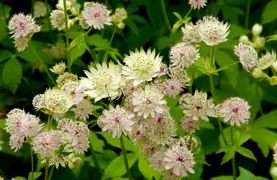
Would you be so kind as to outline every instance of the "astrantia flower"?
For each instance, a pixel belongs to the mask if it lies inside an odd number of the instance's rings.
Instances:
[[[57,43],[53,45],[49,48],[43,49],[44,52],[49,56],[56,59],[64,59],[66,56],[66,51],[67,51],[65,43],[61,42],[57,42]]]
[[[169,71],[169,69],[166,64],[162,63],[161,64],[160,69],[158,77],[160,77],[167,74]]]
[[[129,134],[130,139],[134,142],[139,142],[137,141],[143,142],[146,138],[147,135],[146,132],[147,134],[146,130],[146,126],[137,122],[132,126],[132,130]],[[135,120],[133,121],[135,121],[137,117],[132,118]]]
[[[99,30],[104,28],[104,25],[112,25],[111,20],[112,22],[112,19],[110,15],[111,11],[107,9],[108,8],[104,5],[97,2],[88,2],[84,8],[83,12],[82,10],[82,15],[85,20],[85,23],[89,25],[89,26],[93,26],[95,29],[99,29]]]
[[[22,36],[14,39],[14,43],[15,49],[16,47],[19,52],[20,52],[25,50],[28,46],[28,44],[30,40],[28,37],[24,37]]]
[[[189,3],[192,9],[200,9],[205,7],[207,2],[207,0],[189,0]]]
[[[40,133],[39,135],[34,138],[32,144],[34,152],[39,155],[41,159],[45,159],[50,158],[50,157],[55,155],[56,151],[57,151],[61,148],[62,144],[61,138],[62,136],[62,132],[57,130],[51,130],[49,131]]]
[[[134,125],[134,121],[131,119],[135,116],[133,114],[129,112],[124,108],[117,105],[116,108],[115,108],[111,106],[109,110],[104,110],[103,115],[99,117],[98,122],[99,127],[101,127],[103,132],[107,131],[112,133],[112,137],[118,137],[118,138],[123,134],[127,135],[127,132],[131,132],[132,130],[132,126]]]
[[[200,58],[199,50],[192,45],[189,45],[185,43],[179,43],[177,44],[171,48],[170,53],[169,52],[170,56],[171,66],[176,67],[187,68],[193,64],[194,62]]]
[[[77,153],[82,153],[86,151],[89,147],[89,130],[87,126],[87,125],[82,122],[75,121],[68,119],[61,119],[58,124],[58,128],[61,129],[61,130],[65,136],[66,145],[64,148],[68,151],[73,151]]]
[[[163,150],[164,148],[164,146],[159,145],[149,140],[145,140],[141,146],[141,149],[140,150],[142,155],[146,157],[147,158],[151,157],[154,154],[159,151]]]
[[[52,26],[60,31],[64,29],[65,27],[65,16],[64,11],[60,10],[53,10],[50,15],[50,19]],[[69,22],[70,22],[68,19],[68,26],[69,28],[70,24]]]
[[[160,149],[157,151],[152,155],[148,158],[149,162],[149,166],[153,168],[155,170],[160,171],[164,170],[164,160],[165,154],[164,149]]]
[[[165,88],[165,92],[167,96],[171,97],[175,97],[180,94],[183,90],[181,86],[181,84],[179,80],[175,79],[169,79],[165,80],[164,84]]]
[[[50,67],[50,71],[56,74],[60,74],[59,75],[63,74],[67,66],[66,66],[64,62],[59,62],[61,63],[54,64],[56,65],[51,68]]]
[[[259,68],[263,70],[264,70],[268,68],[273,65],[273,64],[276,60],[276,54],[273,50],[272,53],[268,52],[263,56],[259,59],[258,69]]]
[[[50,111],[55,114],[61,114],[66,113],[69,109],[74,103],[74,101],[72,95],[69,94],[62,90],[58,89],[49,89],[44,92],[45,101],[45,105],[46,109]]]
[[[40,1],[36,1],[34,5],[34,17],[36,18],[45,16],[47,13],[47,8],[48,8],[46,4],[45,3]]]
[[[44,94],[39,94],[37,95],[33,98],[33,99],[32,103],[35,109],[38,110],[46,108],[45,107]]]
[[[244,100],[238,97],[231,97],[223,102],[219,107],[219,110],[220,116],[224,118],[224,122],[230,121],[230,122],[232,126],[236,124],[236,125],[240,126],[240,124],[244,124],[247,123],[250,118],[250,113],[249,111],[250,107],[247,101]]]
[[[89,27],[89,26],[86,22],[86,20],[82,17],[80,17],[79,22],[80,26],[84,29],[88,29]]]
[[[35,24],[35,20],[29,15],[25,15],[21,13],[20,13],[12,16],[11,20],[9,21],[9,25],[8,27],[10,31],[10,32],[12,35],[13,33],[12,38],[26,37],[31,34],[34,33],[39,32],[41,27]]]
[[[57,85],[60,89],[61,88],[67,83],[70,81],[73,81],[78,82],[78,76],[74,74],[67,72],[63,73],[61,76],[60,74],[56,80],[57,84]]]
[[[133,94],[133,100],[134,110],[139,116],[143,116],[144,120],[145,119],[149,116],[153,117],[154,118],[158,113],[162,113],[163,111],[163,107],[161,106],[167,103],[165,102],[167,101],[163,100],[163,95],[155,86],[151,85],[147,85],[146,84],[145,89],[140,88],[136,91]]]
[[[181,87],[185,88],[189,86],[190,78],[185,70],[181,68],[170,68],[169,70],[170,74],[169,75],[171,78],[172,79],[178,80],[181,86]]]
[[[113,23],[117,25],[117,26],[121,23],[125,24],[123,22],[126,18],[127,20],[128,15],[126,10],[124,9],[126,8],[116,8],[115,12],[112,17],[112,19]]]
[[[182,27],[181,29],[183,33],[183,41],[187,43],[198,42],[202,41],[201,40],[201,38],[196,26],[191,23],[189,24],[185,24],[185,27]]]
[[[258,64],[259,63],[258,59],[258,55],[256,51],[252,46],[247,44],[239,43],[239,45],[237,46],[235,46],[235,50],[234,51],[235,55],[239,57],[240,62],[245,70],[249,72],[250,71],[255,68]]]
[[[180,121],[181,122],[181,126],[185,132],[189,133],[190,134],[196,133],[194,132],[197,130],[199,130],[199,121],[194,120],[192,117],[188,117],[184,116]]]
[[[35,116],[30,114],[26,114],[24,110],[16,109],[11,110],[7,115],[6,124],[6,130],[11,134],[10,139],[10,144],[12,148],[16,151],[21,148],[22,145],[26,137],[31,137],[31,138],[37,135],[40,131],[42,127],[39,123],[40,123],[40,119]]]
[[[134,86],[136,86],[145,81],[151,81],[153,78],[158,76],[160,70],[162,58],[158,55],[156,55],[155,50],[151,51],[150,48],[146,53],[142,48],[140,51],[136,50],[135,52],[130,52],[130,55],[125,57],[124,60],[126,66],[123,66],[123,74],[126,75],[126,79],[134,80]]]
[[[215,108],[215,106],[212,99],[207,99],[207,93],[196,90],[194,94],[195,95],[188,94],[184,94],[180,99],[180,103],[182,108],[183,106],[185,116],[190,117],[191,117],[195,120],[208,120],[208,116],[215,117],[216,117]]]
[[[88,100],[84,99],[83,100],[79,102],[76,106],[77,107],[70,109],[75,113],[75,117],[81,119],[85,120],[89,118],[89,115],[92,115],[92,105]]]
[[[227,37],[229,33],[229,28],[228,23],[223,24],[223,23],[219,21],[216,17],[209,16],[205,16],[204,19],[197,22],[197,27],[202,40],[203,41],[208,45],[211,46],[217,45],[223,42],[227,41]]]
[[[193,167],[195,163],[192,152],[185,146],[182,146],[174,144],[172,147],[165,152],[164,165],[166,166],[164,166],[166,170],[172,170],[175,175],[185,177],[188,175],[188,172],[193,173],[194,173]]]
[[[103,65],[97,64],[95,69],[93,66],[89,66],[89,71],[84,71],[87,76],[87,78],[82,78],[81,81],[81,85],[87,89],[84,93],[93,98],[95,98],[95,101],[98,101],[104,98],[111,97],[113,100],[121,94],[120,87],[122,79],[121,70],[120,66],[116,65],[111,62],[110,62],[108,67],[106,63],[101,64]]]

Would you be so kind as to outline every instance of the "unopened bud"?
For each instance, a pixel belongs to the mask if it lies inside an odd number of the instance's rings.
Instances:
[[[277,73],[277,61],[273,63],[272,66]]]
[[[266,75],[265,74],[261,69],[257,68],[255,68],[252,72],[252,76],[255,78],[262,78]]]
[[[256,23],[252,28],[252,32],[253,36],[259,36],[261,34],[263,27],[259,24]]]
[[[119,22],[121,23],[117,23],[119,24],[117,25],[119,29],[124,29],[125,28],[125,24],[123,22]]]
[[[277,167],[271,167],[270,169],[270,173],[272,177],[277,178]]]
[[[240,35],[239,42],[246,44],[250,44],[248,43],[250,42],[248,36],[244,35],[242,35],[241,37]]]
[[[269,80],[270,84],[270,85],[275,86],[273,85],[277,85],[277,76],[272,76],[272,78],[271,76]]]

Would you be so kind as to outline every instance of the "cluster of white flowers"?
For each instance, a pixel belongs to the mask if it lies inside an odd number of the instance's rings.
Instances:
[[[21,13],[17,14],[14,14],[10,20],[8,25],[9,31],[10,29],[10,34],[12,34],[12,38],[14,39],[15,48],[16,47],[18,51],[23,51],[28,45],[28,43],[32,37],[34,33],[36,33],[40,31],[41,27],[35,23],[35,21],[31,15],[25,15]]]

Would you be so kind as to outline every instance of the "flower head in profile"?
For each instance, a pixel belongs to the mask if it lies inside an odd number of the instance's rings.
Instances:
[[[195,163],[192,152],[184,145],[181,144],[183,143],[174,143],[171,148],[170,148],[165,152],[164,165],[165,169],[168,170],[172,170],[172,171],[175,175],[184,177],[188,176],[188,173],[194,173],[194,172],[193,168]]]
[[[88,100],[84,99],[81,101],[77,104],[76,103],[76,107],[71,109],[75,114],[75,117],[83,120],[87,120],[89,117],[89,115],[92,115],[92,105]]]
[[[204,41],[207,45],[212,46],[214,46],[226,41],[227,41],[227,37],[229,33],[229,27],[228,23],[223,24],[225,23],[219,21],[216,17],[211,16],[207,16],[202,20],[198,21],[197,24],[198,31],[200,35],[202,41]]]
[[[164,109],[163,106],[166,102],[167,101],[163,100],[164,95],[153,85],[146,85],[144,89],[140,88],[133,93],[133,100],[134,112],[136,112],[139,116],[143,116],[144,120],[145,119],[150,116],[154,118],[158,113],[162,113]]]
[[[238,97],[231,97],[223,102],[223,103],[219,105],[219,115],[224,118],[224,122],[230,121],[230,122],[232,126],[235,125],[239,126],[242,124],[243,124],[247,123],[250,118],[250,110],[249,112],[250,107],[247,101],[244,100]]]
[[[266,54],[262,56],[259,60],[258,68],[264,70],[268,68],[273,65],[273,64],[276,60],[276,52],[272,51],[270,54],[270,52],[266,52]]]
[[[252,46],[247,44],[239,43],[239,45],[237,46],[235,46],[235,50],[234,51],[235,55],[239,57],[240,62],[245,70],[249,72],[250,71],[255,68],[258,64],[259,63],[258,59],[258,55],[256,51]]]
[[[194,120],[192,117],[187,117],[185,116],[180,120],[182,129],[189,134],[191,134],[195,133],[195,131],[200,129],[199,126],[199,121]]]
[[[64,11],[60,10],[53,10],[50,15],[50,19],[52,26],[60,31],[64,29],[65,27],[65,16]]]
[[[84,9],[82,12],[82,16],[85,21],[85,23],[89,25],[89,26],[93,26],[94,29],[99,29],[99,30],[104,28],[104,25],[112,25],[111,20],[112,22],[112,18],[110,15],[111,11],[107,9],[108,8],[104,5],[97,2],[88,2],[84,8]]]
[[[189,3],[192,9],[200,9],[205,7],[207,2],[207,0],[189,0]]]
[[[201,40],[201,38],[196,26],[194,24],[190,23],[189,24],[185,24],[185,26],[181,28],[181,29],[183,33],[183,40],[185,43],[200,42]]]
[[[122,72],[125,76],[126,74],[126,79],[133,80],[134,80],[134,86],[136,86],[143,82],[147,81],[151,81],[153,78],[158,76],[160,70],[162,58],[158,55],[156,55],[155,50],[151,51],[150,48],[146,53],[143,49],[139,50],[141,51],[137,50],[134,52],[130,52],[130,55],[125,57],[124,60],[126,66],[123,66],[123,70]]]
[[[101,65],[96,63],[96,67],[90,66],[89,67],[89,71],[84,71],[87,77],[88,78],[82,78],[81,80],[81,84],[86,90],[84,93],[93,98],[95,98],[95,101],[98,101],[104,98],[110,97],[113,99],[117,98],[121,93],[120,88],[122,81],[121,67],[110,62],[108,66],[105,62]]]
[[[207,93],[196,90],[194,94],[195,95],[192,95],[188,93],[183,95],[180,99],[180,103],[182,108],[183,106],[185,116],[190,117],[197,121],[200,120],[208,120],[208,116],[215,117],[216,117],[215,108],[215,106],[212,99],[208,99],[207,97]]]
[[[200,58],[199,50],[195,47],[193,45],[189,45],[183,42],[181,43],[179,43],[172,47],[169,54],[170,54],[170,58],[171,64],[170,66],[174,67],[187,68],[191,66],[194,62]]]
[[[183,91],[182,86],[179,80],[175,79],[169,79],[165,80],[164,84],[165,90],[165,94],[170,97],[175,97],[181,93]]]
[[[14,41],[14,45],[16,49],[20,52],[25,50],[28,46],[28,44],[30,40],[28,37],[26,37],[20,36],[22,37],[15,38]]]
[[[12,33],[12,38],[26,37],[33,33],[39,32],[41,28],[40,27],[39,25],[35,24],[35,21],[32,16],[28,15],[25,15],[21,13],[13,15],[9,22],[8,29],[9,27],[10,33],[11,35]]]
[[[57,80],[56,78],[57,86],[62,89],[66,90],[66,88],[68,84],[68,83],[72,82],[76,82],[77,85],[78,83],[78,76],[74,74],[67,72],[65,72],[58,76]]]
[[[103,115],[99,117],[98,122],[99,127],[103,128],[102,129],[102,131],[106,132],[107,131],[112,133],[112,137],[118,137],[118,138],[123,134],[127,135],[127,133],[132,131],[132,127],[134,124],[133,118],[134,116],[135,115],[129,112],[124,108],[117,105],[115,108],[111,106],[110,106],[109,110],[104,110]]]
[[[63,74],[65,70],[67,67],[65,63],[63,62],[62,62],[55,64],[51,69],[50,67],[50,71],[56,74],[60,74],[59,75]]]
[[[63,90],[55,88],[51,89],[46,90],[44,94],[45,108],[51,112],[55,114],[63,114],[67,112],[71,107],[74,103],[74,101],[73,96],[69,94]]]
[[[89,130],[87,126],[87,125],[82,122],[76,121],[74,121],[70,119],[63,119],[58,122],[58,127],[63,133],[66,146],[63,148],[67,150],[66,151],[78,153],[82,153],[86,151],[89,147]]]

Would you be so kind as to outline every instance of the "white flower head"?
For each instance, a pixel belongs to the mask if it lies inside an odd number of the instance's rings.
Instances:
[[[39,32],[41,28],[40,27],[40,26],[35,24],[35,20],[29,15],[25,15],[21,13],[13,15],[9,22],[8,28],[9,28],[11,34],[13,34],[12,37],[13,38],[26,37],[33,33]]]
[[[170,54],[170,58],[171,64],[170,66],[175,67],[187,68],[191,66],[194,62],[200,58],[199,50],[195,47],[193,45],[189,45],[183,42],[181,43],[179,43],[172,47],[169,53]]]
[[[273,50],[270,54],[270,52],[266,52],[266,54],[262,56],[259,60],[258,68],[262,69],[263,70],[267,69],[268,68],[273,65],[273,64],[276,60],[276,54]]]
[[[84,99],[81,101],[77,104],[76,103],[76,107],[71,109],[75,114],[75,117],[80,119],[87,120],[89,117],[89,115],[92,115],[92,107],[93,107],[91,103],[89,103],[91,102],[85,99]]]
[[[104,5],[97,2],[87,2],[85,6],[83,12],[82,10],[82,15],[85,20],[85,23],[89,25],[89,26],[93,26],[93,28],[98,29],[100,29],[99,30],[104,28],[104,25],[112,25],[111,20],[112,22],[112,18],[110,15],[111,11],[107,9],[108,8]]]
[[[185,88],[189,86],[190,86],[190,78],[185,70],[181,68],[172,68],[172,66],[169,70],[169,75],[171,78],[172,79],[178,80],[181,86],[181,87]]]
[[[62,62],[55,64],[51,69],[50,67],[50,71],[56,74],[60,74],[59,75],[63,74],[65,70],[67,67],[65,63],[63,62]]]
[[[236,124],[238,126],[240,126],[242,124],[243,124],[247,123],[250,118],[250,110],[249,112],[250,107],[247,101],[244,100],[238,97],[231,97],[223,102],[219,107],[219,115],[224,118],[224,122],[230,121],[230,122],[232,126]]]
[[[75,83],[77,87],[78,81],[78,76],[74,74],[68,72],[64,72],[64,73],[58,76],[56,80],[57,84],[58,87],[67,91],[68,89],[69,84],[73,82],[74,82],[74,85]]]
[[[252,46],[247,44],[239,43],[239,45],[237,46],[235,46],[235,50],[234,51],[235,55],[239,57],[240,62],[245,70],[249,72],[250,71],[255,68],[258,64],[259,63],[258,59],[258,55],[256,51]]]
[[[153,169],[157,171],[161,171],[164,170],[164,160],[165,154],[164,149],[159,149],[148,158],[149,162],[149,166],[153,168]]]
[[[74,121],[70,119],[63,119],[59,121],[58,125],[58,129],[60,129],[63,133],[65,141],[65,145],[64,149],[68,152],[82,153],[86,151],[89,147],[89,130],[87,126],[87,125],[82,122],[76,121]]]
[[[195,95],[188,94],[184,94],[180,99],[180,103],[184,110],[184,112],[185,116],[190,117],[197,121],[200,120],[208,120],[208,116],[215,117],[216,117],[215,108],[215,106],[212,99],[208,99],[207,97],[207,93],[196,90],[194,94]]]
[[[183,91],[182,86],[179,80],[175,79],[169,79],[165,80],[164,84],[165,90],[165,94],[170,97],[175,97],[181,93]]]
[[[201,20],[197,22],[197,27],[202,40],[203,41],[208,45],[210,46],[214,46],[226,41],[227,41],[227,37],[229,33],[229,27],[228,23],[223,24],[225,23],[219,21],[216,17],[210,16],[206,16]]]
[[[162,58],[158,55],[156,55],[155,50],[151,51],[150,48],[146,53],[143,49],[139,50],[141,51],[137,50],[134,52],[130,52],[130,55],[125,57],[124,60],[126,66],[123,66],[123,70],[122,72],[125,76],[126,74],[126,79],[134,80],[134,86],[136,86],[143,82],[147,81],[151,81],[153,78],[158,76],[160,70]]]
[[[47,8],[48,8],[46,4],[44,2],[40,1],[36,1],[34,5],[34,16],[35,18],[44,17],[47,13]]]
[[[74,101],[73,96],[69,94],[63,90],[55,88],[51,89],[49,89],[45,91],[44,96],[45,104],[45,108],[51,112],[55,114],[63,114],[67,112],[71,107],[74,103]]]
[[[35,109],[38,110],[44,109],[45,107],[44,94],[39,94],[37,95],[36,95],[33,99],[32,103]]]
[[[163,110],[163,105],[167,103],[165,102],[167,101],[163,100],[164,95],[153,85],[146,85],[144,89],[140,88],[133,93],[133,100],[134,112],[136,112],[139,116],[143,116],[144,120],[145,119],[149,116],[150,116],[154,118],[158,113],[162,113],[164,109]]]
[[[30,40],[30,38],[21,36],[19,37],[14,39],[14,45],[16,49],[20,52],[25,50],[28,46],[28,44]]]
[[[201,38],[196,26],[194,24],[190,23],[189,24],[185,24],[185,26],[181,28],[181,29],[183,33],[183,40],[185,43],[200,42],[201,40]]]
[[[88,29],[89,27],[89,26],[86,22],[86,20],[82,17],[80,17],[79,22],[80,26],[84,29]]]
[[[181,126],[184,131],[190,134],[196,133],[195,132],[195,131],[200,129],[199,126],[199,121],[194,120],[192,117],[188,117],[184,116],[181,120],[180,123],[181,121]]]
[[[137,122],[133,125],[132,130],[129,134],[129,138],[134,142],[144,142],[142,141],[146,140],[147,136],[147,132],[146,128],[147,129],[145,125]],[[135,122],[139,117],[136,116],[132,119],[134,119]]]
[[[103,115],[99,117],[98,122],[99,127],[103,128],[102,129],[102,131],[106,132],[107,131],[112,133],[112,138],[116,137],[118,138],[123,134],[127,135],[127,133],[132,131],[132,126],[134,125],[134,121],[132,119],[134,116],[135,115],[129,112],[124,108],[117,105],[116,108],[110,106],[109,110],[104,110]]]
[[[52,26],[60,31],[64,29],[65,29],[65,15],[63,10],[53,10],[50,15],[50,19]],[[72,21],[71,22],[68,18],[68,27],[70,26]]]
[[[192,152],[189,150],[188,150],[187,146],[182,146],[179,144],[173,144],[171,148],[170,148],[165,152],[164,165],[166,166],[164,166],[166,170],[172,170],[175,175],[184,177],[188,176],[188,173],[194,173],[193,167],[195,163]]]
[[[95,101],[98,101],[104,98],[110,97],[114,99],[121,95],[120,86],[121,86],[122,76],[121,71],[121,67],[110,62],[108,67],[106,63],[102,63],[102,67],[100,64],[96,64],[96,68],[92,67],[94,66],[89,66],[89,71],[84,71],[87,77],[88,78],[82,78],[81,81],[81,85],[85,88],[87,89],[84,93],[93,98],[95,98]]]
[[[189,3],[192,9],[200,9],[205,7],[207,2],[207,0],[189,0]]]

